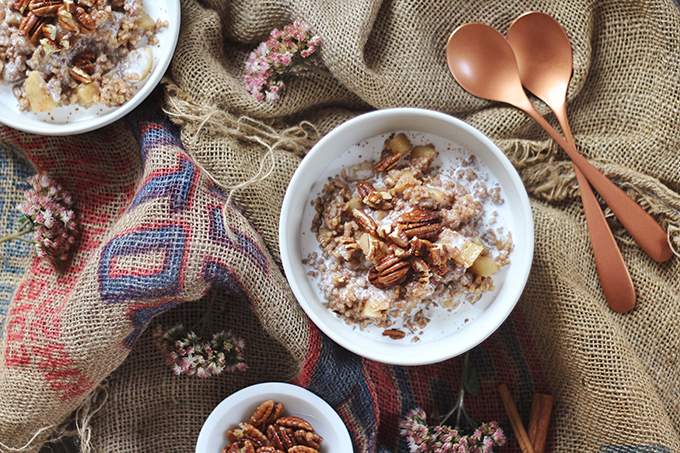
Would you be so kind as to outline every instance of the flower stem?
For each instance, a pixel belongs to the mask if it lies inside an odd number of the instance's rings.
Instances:
[[[15,239],[24,239],[20,237],[32,231],[33,231],[33,225],[31,225],[29,229],[24,229],[25,227],[29,222],[25,222],[22,226],[19,231],[16,232],[6,236],[2,238],[0,238],[0,243]]]
[[[306,71],[314,73],[318,75],[324,76],[327,77],[331,77],[332,75],[331,73],[320,68],[316,66],[300,62],[296,65],[303,67]]]

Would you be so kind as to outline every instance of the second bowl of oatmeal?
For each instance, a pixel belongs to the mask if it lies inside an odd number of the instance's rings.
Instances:
[[[335,342],[358,355],[381,362],[402,365],[419,365],[438,362],[461,354],[482,342],[504,322],[518,301],[528,277],[533,256],[534,240],[533,220],[528,197],[521,179],[509,161],[490,139],[466,123],[449,115],[424,109],[396,108],[371,112],[345,122],[321,139],[303,160],[291,180],[282,205],[279,234],[282,263],[293,292],[310,319]]]

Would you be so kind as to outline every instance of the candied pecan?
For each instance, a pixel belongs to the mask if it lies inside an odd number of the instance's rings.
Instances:
[[[276,420],[276,424],[283,426],[287,428],[291,428],[304,429],[308,431],[312,431],[314,430],[311,424],[304,419],[300,417],[294,416],[287,416],[285,417],[281,417]]]
[[[264,447],[259,447],[256,451],[256,453],[286,453],[283,451],[278,449],[273,446],[262,446]]]
[[[302,429],[293,432],[298,445],[305,445],[316,449],[320,449],[320,445],[324,439],[315,432]]]
[[[263,401],[250,418],[250,423],[254,426],[258,428],[263,425],[266,426],[275,422],[281,415],[283,411],[283,404],[279,402],[274,402],[273,400]]]
[[[371,283],[378,288],[385,288],[403,283],[407,278],[411,268],[409,262],[393,254],[382,259],[379,264],[373,267],[369,272],[368,278]]]
[[[401,339],[405,337],[405,333],[403,331],[395,329],[388,329],[383,331],[382,335],[384,336],[388,336],[393,339],[398,340],[396,339]]]
[[[316,449],[308,446],[301,445],[297,445],[288,449],[287,453],[319,453],[319,450]]]
[[[28,7],[29,11],[30,11],[37,16],[44,17],[51,17],[56,15],[59,8],[63,2],[60,0],[30,0]]]
[[[77,0],[77,3],[84,6],[91,7],[93,6],[95,2],[92,0]]]
[[[281,450],[286,451],[290,448],[296,444],[294,436],[286,427],[278,425],[269,425],[267,432],[267,437],[273,446]]]

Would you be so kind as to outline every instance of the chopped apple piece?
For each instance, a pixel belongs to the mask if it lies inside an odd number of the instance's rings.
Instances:
[[[78,99],[78,104],[86,108],[91,106],[95,102],[94,97],[99,94],[99,86],[95,83],[90,83],[88,84],[82,84],[77,87],[76,91]]]
[[[483,277],[488,277],[491,275],[498,273],[499,269],[496,263],[493,258],[486,256],[479,256],[474,262],[470,268],[471,271],[476,274]]]
[[[46,112],[54,109],[57,105],[56,101],[48,93],[46,84],[41,73],[34,71],[29,74],[24,86],[26,95],[32,112]]]
[[[155,22],[147,13],[143,11],[140,17],[137,21],[137,26],[142,29],[146,30],[151,28],[155,26]]]
[[[153,63],[153,56],[151,47],[147,46],[137,49],[133,49],[120,64],[120,72],[124,79],[130,82],[138,82],[144,79],[151,71]]]
[[[369,299],[365,304],[362,313],[363,316],[371,318],[376,318],[382,315],[382,312],[389,308],[389,304],[387,300],[379,301],[375,299]]]

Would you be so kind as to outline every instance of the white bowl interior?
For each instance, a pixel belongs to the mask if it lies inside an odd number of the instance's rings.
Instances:
[[[405,365],[418,365],[436,362],[459,355],[479,344],[498,328],[511,312],[520,296],[529,274],[534,248],[533,219],[527,193],[519,176],[507,158],[488,138],[466,123],[451,116],[429,110],[406,108],[396,108],[377,111],[362,115],[342,124],[319,141],[303,160],[291,180],[283,203],[280,221],[280,248],[285,274],[297,299],[310,318],[323,332],[340,345],[364,357],[386,363]],[[382,329],[368,328],[362,331],[357,326],[349,326],[331,311],[323,306],[324,296],[302,262],[307,256],[311,242],[316,240],[310,229],[314,213],[311,202],[319,193],[328,175],[336,175],[344,168],[369,158],[364,150],[360,153],[346,152],[354,145],[374,137],[395,131],[417,131],[438,136],[463,147],[480,160],[500,183],[505,193],[505,201],[500,221],[511,232],[515,246],[511,256],[511,263],[494,276],[495,291],[487,294],[475,304],[461,303],[457,309],[449,313],[442,310],[418,336],[419,341],[395,340],[382,336]],[[440,157],[446,160],[446,152],[440,150]]]
[[[262,402],[270,399],[284,404],[284,415],[298,416],[306,420],[313,426],[315,431],[324,439],[321,445],[320,453],[345,453],[353,451],[352,442],[345,424],[335,411],[322,399],[313,393],[301,387],[285,383],[262,383],[245,388],[233,394],[224,400],[217,406],[206,420],[199,434],[196,446],[196,453],[221,453],[224,447],[229,443],[226,436],[226,430],[236,428],[240,422],[249,421],[251,415]]]
[[[143,5],[144,9],[154,20],[159,19],[168,21],[169,26],[158,31],[159,43],[153,47],[153,65],[151,73],[137,85],[138,89],[133,98],[121,106],[109,108],[102,105],[95,105],[86,109],[77,105],[58,107],[50,112],[34,113],[29,111],[21,112],[18,108],[18,101],[12,92],[12,84],[0,84],[0,122],[13,128],[37,134],[50,135],[68,135],[87,132],[103,127],[123,117],[142,102],[156,87],[165,73],[172,59],[179,35],[181,15],[179,0],[144,0]]]

